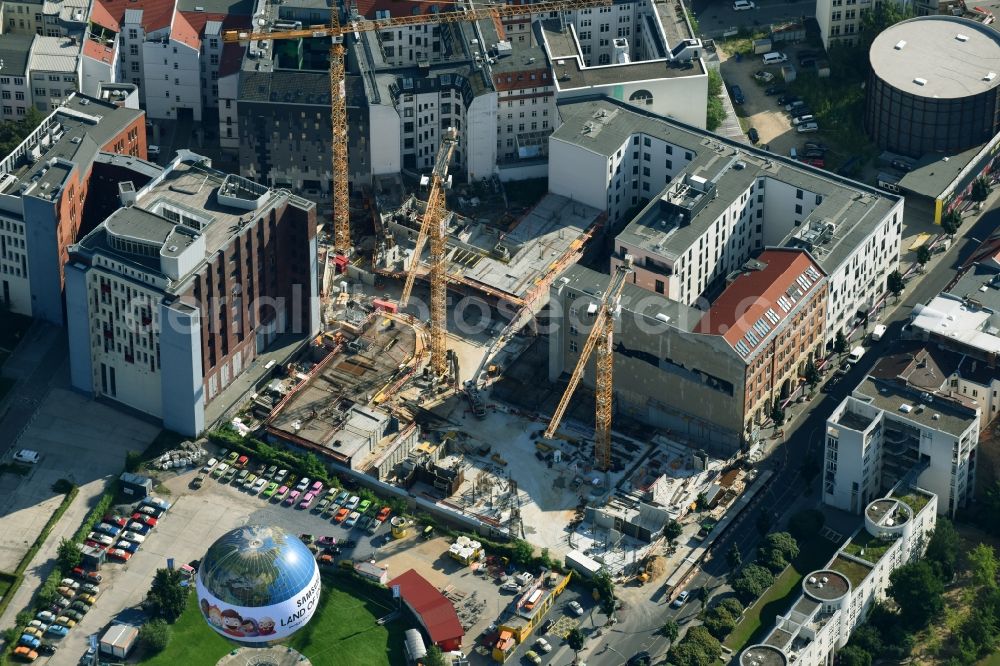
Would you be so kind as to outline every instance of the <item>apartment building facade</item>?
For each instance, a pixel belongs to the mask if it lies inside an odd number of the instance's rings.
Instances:
[[[165,427],[194,437],[206,427],[205,409],[282,333],[314,334],[319,326],[316,271],[315,204],[212,169],[207,159],[182,150],[161,175],[137,191],[129,181],[120,184],[121,207],[71,249],[72,262],[67,268],[67,297],[72,382],[75,388],[95,396],[104,396],[162,420]]]
[[[612,269],[629,253],[634,259],[634,277],[636,285],[689,305],[711,300],[726,285],[726,278],[759,251],[776,246],[807,250],[829,280],[824,347],[830,349],[838,331],[847,334],[862,314],[874,312],[884,300],[886,276],[898,265],[904,200],[790,160],[604,98],[559,103],[560,125],[549,139],[549,190],[608,212],[610,232],[616,232]],[[626,212],[640,205],[646,206],[628,222]]]
[[[0,61],[4,62],[0,75],[0,117],[4,120],[18,120],[24,117],[28,109],[32,107],[30,77],[28,65],[34,35],[4,34],[0,36]]]
[[[79,65],[82,41],[75,37],[58,37],[36,36],[33,41],[28,61],[28,68],[30,75],[31,97],[34,106],[40,113],[47,113],[56,109],[80,89]]]
[[[776,618],[774,627],[761,643],[746,648],[740,655],[740,666],[786,666],[793,663],[805,666],[830,666],[835,663],[836,654],[845,646],[856,628],[865,621],[873,605],[885,599],[890,582],[890,574],[899,567],[915,560],[922,555],[936,525],[937,513],[937,496],[921,488],[903,484],[864,507],[864,523],[838,551],[824,568],[807,574],[801,582],[802,595],[787,612]]]
[[[0,257],[1,295],[12,311],[59,324],[63,324],[63,268],[68,258],[67,249],[84,230],[83,219],[94,163],[103,154],[113,154],[142,159],[146,156],[144,112],[75,94],[54,111],[9,155],[0,162],[0,229]]]
[[[827,421],[823,486],[823,502],[831,506],[858,513],[874,498],[902,479],[909,478],[939,497],[938,511],[951,517],[971,500],[975,491],[975,475],[980,427],[978,409],[964,401],[942,393],[929,391],[896,378],[869,376],[837,408]]]

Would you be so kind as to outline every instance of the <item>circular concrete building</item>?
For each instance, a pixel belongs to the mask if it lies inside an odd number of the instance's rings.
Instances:
[[[782,650],[767,644],[759,644],[748,647],[740,656],[740,666],[787,666],[788,662],[788,658]]]
[[[1000,93],[1000,32],[971,20],[949,16],[926,16],[903,21],[888,28],[876,37],[870,49],[870,71],[866,90],[865,129],[879,148],[916,158],[927,153],[955,153],[986,143],[1000,131]]]
[[[249,525],[235,529],[223,535],[210,547],[201,562],[196,581],[198,599],[206,622],[218,633],[239,643],[257,645],[284,639],[307,624],[316,609],[320,594],[320,576],[317,563],[311,551],[297,538],[274,526]]]

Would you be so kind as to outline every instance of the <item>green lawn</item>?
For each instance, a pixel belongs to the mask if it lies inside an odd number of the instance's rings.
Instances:
[[[382,592],[347,575],[328,575],[324,577],[320,605],[310,623],[283,643],[301,652],[316,666],[391,665],[404,663],[403,636],[405,629],[413,625],[400,619],[381,626],[375,621],[390,612],[391,602],[388,591]],[[169,646],[164,652],[143,662],[149,666],[213,666],[224,654],[237,646],[210,629],[205,623],[192,592],[187,609],[174,626]]]
[[[850,580],[852,587],[857,588],[871,571],[871,567],[866,566],[838,555],[829,568],[844,575]]]
[[[865,530],[861,530],[844,549],[844,552],[876,564],[895,541],[890,539],[883,539],[873,536]]]
[[[755,604],[746,610],[741,620],[722,644],[737,654],[759,633],[765,633],[773,627],[775,618],[780,614],[785,612],[801,593],[801,582],[805,575],[824,566],[829,560],[836,548],[835,544],[817,535],[810,541],[801,543],[799,556],[777,576],[774,583]]]
[[[929,498],[921,493],[913,492],[894,496],[908,505],[913,510],[914,515],[918,514],[929,501]]]

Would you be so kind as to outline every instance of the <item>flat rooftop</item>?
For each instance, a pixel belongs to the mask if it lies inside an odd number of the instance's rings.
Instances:
[[[958,279],[948,288],[947,293],[975,304],[982,308],[990,310],[995,313],[1000,313],[1000,271],[993,267],[974,264],[964,271]]]
[[[870,426],[874,419],[865,415],[851,411],[850,409],[845,409],[836,422],[838,425],[851,430],[862,432]]]
[[[943,337],[962,345],[988,353],[1000,354],[1000,311],[994,312],[987,309],[972,307],[952,295],[938,295],[925,306],[916,306],[911,317],[911,325],[928,333]],[[981,292],[988,297],[990,292]]]
[[[769,645],[755,645],[745,650],[740,657],[740,662],[741,666],[785,666],[787,663],[787,658],[783,652],[779,649]]]
[[[893,498],[887,498],[874,501],[866,508],[866,515],[871,521],[877,525],[890,527],[900,525],[910,519],[910,509],[904,504]]]
[[[654,137],[671,145],[675,157],[690,153],[691,159],[683,173],[698,176],[714,183],[716,196],[701,209],[686,226],[678,227],[664,218],[657,194],[618,236],[623,241],[640,247],[657,256],[678,259],[732,204],[758,178],[772,179],[804,191],[806,197],[821,196],[822,201],[800,227],[793,228],[779,245],[810,248],[802,233],[812,221],[836,221],[835,229],[813,254],[823,271],[830,274],[855,250],[857,237],[869,234],[898,202],[899,198],[858,182],[708,132],[670,119],[664,119],[608,98],[561,102],[558,109],[562,122],[549,140],[562,140],[610,158],[636,135]],[[669,188],[668,184],[659,194],[665,194]]]
[[[882,410],[896,419],[909,420],[927,428],[938,430],[957,436],[962,435],[975,421],[975,413],[946,398],[939,396],[932,396],[932,402],[925,404],[921,401],[921,392],[894,382],[879,380],[869,376],[854,391],[854,397],[865,401]],[[909,405],[910,411],[904,411],[903,405]]]
[[[850,580],[851,585],[855,588],[858,588],[872,571],[872,566],[844,556],[843,554],[838,554],[830,564],[831,572],[823,571],[824,576],[832,573],[839,577],[838,585],[843,585],[845,580]]]
[[[843,597],[850,589],[848,578],[842,574],[832,570],[821,570],[810,573],[804,578],[802,583],[804,591],[815,599],[822,601],[834,600]]]
[[[973,96],[995,88],[1000,82],[1000,33],[978,22],[959,17],[935,15],[915,18],[897,23],[880,33],[873,42],[870,51],[870,61],[875,75],[896,89],[916,96],[937,99],[952,99]]]
[[[689,65],[673,64],[668,60],[639,60],[623,64],[612,64],[587,67],[570,28],[561,26],[559,19],[548,19],[538,22],[547,52],[552,63],[556,86],[562,91],[611,85],[618,83],[706,75],[699,59],[692,60]]]
[[[356,436],[371,428],[381,414],[380,410],[373,411],[367,406],[380,389],[390,381],[401,365],[412,357],[415,349],[416,337],[412,327],[394,324],[391,329],[372,322],[356,341],[360,351],[353,353],[347,348],[320,361],[321,366],[287,401],[267,422],[268,429],[280,431],[324,449],[335,455],[352,456],[364,442]]]

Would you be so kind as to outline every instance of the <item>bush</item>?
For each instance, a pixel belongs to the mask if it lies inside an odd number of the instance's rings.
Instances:
[[[740,618],[744,608],[738,599],[729,597],[707,611],[704,618],[704,626],[713,636],[721,641],[734,629]]]
[[[149,621],[141,627],[139,633],[139,641],[147,652],[151,654],[156,654],[163,651],[167,646],[170,640],[171,632],[170,626],[163,620],[159,619]]]
[[[749,564],[743,568],[732,583],[733,590],[739,600],[745,604],[749,604],[758,598],[774,581],[774,577],[769,570],[757,564]]]
[[[184,611],[186,604],[187,588],[181,586],[183,577],[178,570],[158,569],[146,598],[145,605],[151,614],[170,623],[174,622]]]
[[[711,666],[722,654],[721,645],[717,639],[711,635],[705,627],[696,626],[689,629],[683,640],[673,647],[668,654],[668,662],[674,666]]]
[[[322,462],[314,453],[298,454],[288,450],[275,447],[254,438],[243,438],[230,427],[224,426],[208,434],[208,440],[218,445],[253,457],[267,464],[289,469],[300,475],[319,480],[329,487],[341,487],[342,485],[335,475],[331,474]]]
[[[57,558],[62,571],[66,573],[70,572],[73,568],[79,566],[82,560],[82,554],[76,542],[64,538],[60,542],[57,552]]]
[[[143,461],[142,453],[130,450],[126,452],[125,465],[125,472],[134,473],[138,471],[142,465]]]
[[[101,520],[111,507],[118,493],[119,487],[119,482],[115,479],[100,497],[97,503],[87,515],[80,527],[74,535],[73,540],[82,543],[86,537]]]

